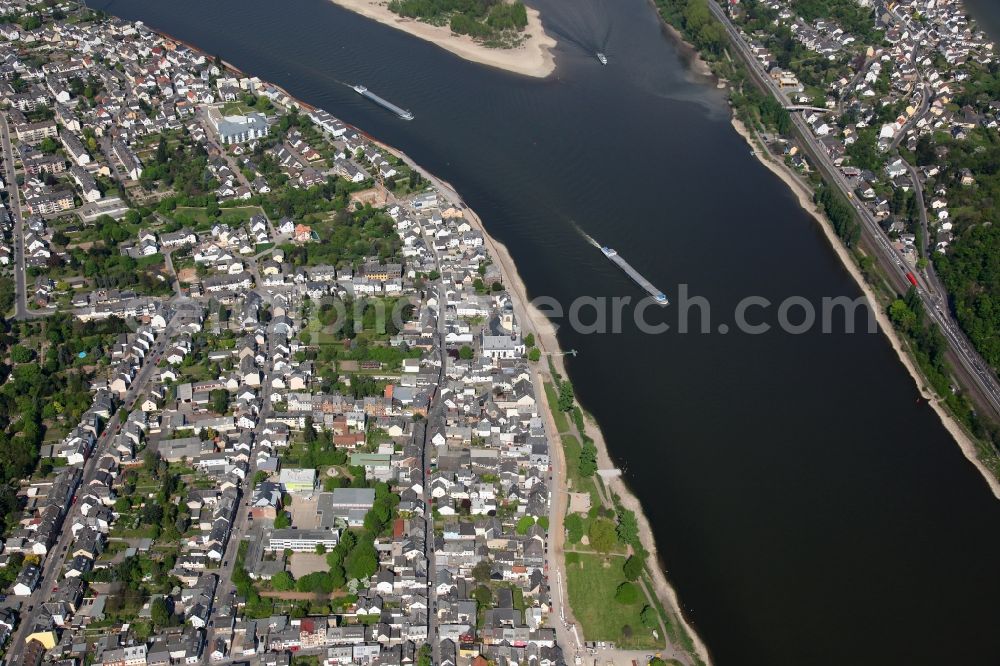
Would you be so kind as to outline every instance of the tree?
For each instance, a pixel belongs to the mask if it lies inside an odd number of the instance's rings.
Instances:
[[[558,410],[567,412],[573,409],[575,399],[574,392],[572,385],[568,380],[564,380],[559,383],[558,404]]]
[[[523,341],[526,347],[535,347],[535,339],[533,333],[529,333],[525,335]]]
[[[541,354],[540,350],[536,347],[531,347],[528,352],[528,357],[529,361],[533,362],[537,362],[541,359]]]
[[[274,529],[283,529],[287,528],[291,526],[291,522],[290,513],[283,511],[279,511],[276,515],[274,522]]]
[[[228,409],[229,401],[229,394],[227,390],[223,389],[214,389],[209,393],[211,407],[212,411],[223,416]]]
[[[935,163],[936,158],[936,154],[933,140],[930,134],[922,134],[918,140],[915,151],[916,161],[917,165],[922,166],[927,166]]]
[[[315,553],[319,555],[325,555],[326,553],[326,547],[323,543],[318,543],[315,548]]]
[[[489,608],[492,604],[492,593],[489,587],[485,585],[480,585],[473,591],[473,597],[477,603],[477,607],[481,609],[484,608]]]
[[[47,137],[41,141],[38,146],[42,152],[51,154],[56,152],[59,148],[59,144],[55,140],[50,137]]]
[[[158,525],[162,522],[164,513],[162,506],[154,501],[147,501],[140,512],[141,520],[145,525]]]
[[[852,246],[860,239],[861,228],[856,218],[852,207],[842,196],[831,188],[823,184],[816,191],[814,199],[823,209],[838,235],[848,247]]]
[[[147,449],[143,457],[143,465],[144,471],[155,477],[157,477],[159,462],[160,458],[158,452],[151,449]]]
[[[616,530],[618,536],[621,542],[625,544],[632,545],[637,543],[639,539],[639,529],[636,516],[633,511],[626,509],[619,509],[618,522]]]
[[[582,477],[587,478],[593,475],[597,469],[597,450],[595,445],[590,439],[585,439],[580,451],[578,462],[578,472]]]
[[[168,160],[167,147],[167,143],[164,137],[161,134],[157,147],[155,159],[158,164],[165,164]]]
[[[632,555],[627,559],[623,565],[623,574],[628,581],[634,581],[638,579],[642,572],[644,565],[643,559],[636,555]]]
[[[582,538],[584,534],[584,524],[583,520],[579,514],[574,513],[567,516],[564,522],[564,526],[567,533],[567,539],[572,543],[578,543]]]
[[[156,627],[163,627],[168,626],[171,622],[171,614],[164,598],[161,596],[153,600],[150,606],[151,620]]]
[[[359,542],[350,552],[346,557],[344,561],[344,568],[349,578],[356,579],[366,579],[375,573],[378,568],[377,554],[371,541]]]
[[[889,305],[889,316],[893,323],[899,328],[905,332],[909,332],[913,328],[917,321],[917,316],[909,307],[903,299],[896,299]]]
[[[877,148],[877,136],[874,129],[866,129],[858,132],[858,136],[856,141],[846,148],[847,153],[851,158],[853,164],[861,169],[865,169],[876,172],[880,169],[883,163],[883,159]]]
[[[295,586],[297,591],[302,592],[309,592],[328,595],[334,590],[333,581],[328,572],[319,571],[308,574],[297,580]]]
[[[589,542],[592,547],[600,553],[607,554],[614,546],[617,540],[614,525],[608,520],[600,518],[591,522],[588,532]]]
[[[304,441],[308,444],[315,442],[317,437],[314,425],[312,415],[308,415],[305,417],[304,436]]]
[[[525,515],[519,519],[516,526],[516,530],[519,535],[526,535],[530,528],[536,523],[532,516]]]
[[[466,345],[459,349],[459,358],[465,360],[471,360],[474,355],[473,349]]]
[[[296,582],[293,576],[288,571],[281,571],[271,577],[271,585],[274,590],[279,591],[287,591],[295,588]]]
[[[641,621],[644,626],[650,629],[655,629],[658,627],[659,623],[655,610],[650,606],[646,604],[643,608],[640,614]]]
[[[624,605],[630,605],[636,603],[639,598],[639,592],[638,588],[634,583],[628,582],[623,582],[618,587],[615,594],[615,601]]]
[[[418,655],[417,666],[432,666],[432,649],[429,643],[423,643],[420,648]]]
[[[32,351],[29,349],[19,344],[15,344],[11,349],[11,359],[16,363],[26,363],[32,360]]]
[[[483,584],[487,583],[489,581],[492,570],[492,561],[488,560],[481,560],[473,567],[472,572],[473,577],[478,583]]]

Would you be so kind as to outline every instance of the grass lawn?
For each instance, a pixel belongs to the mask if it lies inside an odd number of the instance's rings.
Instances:
[[[114,538],[126,539],[139,538],[153,538],[156,533],[156,529],[155,526],[146,526],[132,529],[113,529],[110,535]]]
[[[174,366],[175,370],[188,381],[193,382],[208,380],[214,378],[210,376],[210,370],[207,363],[201,363],[188,366]]]
[[[591,505],[596,506],[600,504],[600,498],[597,492],[593,477],[585,478],[581,477],[578,470],[578,463],[581,450],[581,445],[578,439],[572,435],[561,436],[567,469],[567,479],[573,492],[585,492],[591,495]]]
[[[554,388],[550,382],[544,382],[544,388],[548,403],[549,403],[556,426],[559,432],[565,432],[569,430],[569,422],[564,412],[559,411],[557,407],[558,403],[558,397]]]
[[[255,112],[256,110],[241,101],[235,101],[224,104],[221,110],[221,113],[226,116],[233,115],[244,115]]]
[[[249,221],[252,216],[259,213],[263,215],[263,209],[257,206],[222,207],[218,218],[209,219],[206,207],[184,207],[178,206],[173,212],[174,216],[185,216],[191,219],[195,224],[204,225],[210,225],[216,221],[232,224],[237,224]]]
[[[610,556],[608,566],[604,565],[605,558],[598,555],[568,553],[566,565],[568,581],[569,602],[582,630],[585,641],[614,641],[618,647],[637,649],[653,649],[663,645],[653,639],[651,632],[642,625],[640,615],[645,603],[644,596],[636,604],[624,605],[614,600],[617,588],[625,580],[620,568],[625,558]],[[627,638],[622,634],[625,626],[631,627],[632,635]]]

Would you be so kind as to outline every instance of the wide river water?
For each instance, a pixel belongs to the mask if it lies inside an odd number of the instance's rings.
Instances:
[[[614,457],[645,506],[667,569],[688,614],[720,665],[996,664],[1000,658],[997,605],[1000,600],[1000,505],[941,425],[881,334],[647,334],[638,332],[627,309],[622,333],[584,334],[561,327],[561,346],[580,351],[568,367],[581,402],[599,419]],[[650,308],[648,320],[677,323],[680,285],[711,302],[712,329],[732,319],[737,302],[746,297],[819,299],[860,293],[816,226],[782,182],[759,164],[730,125],[725,97],[710,83],[692,76],[646,0],[535,0],[548,30],[559,39],[556,74],[537,81],[465,62],[436,47],[318,0],[116,0],[91,4],[187,40],[400,148],[458,189],[495,237],[507,245],[532,296],[553,296],[566,306],[580,296],[641,296],[640,290],[584,238],[582,231],[616,249],[676,302],[669,309]],[[416,114],[406,123],[363,99],[339,82],[360,82]],[[775,321],[773,309],[753,309],[752,319]],[[600,49],[611,59],[605,68],[593,56]]]

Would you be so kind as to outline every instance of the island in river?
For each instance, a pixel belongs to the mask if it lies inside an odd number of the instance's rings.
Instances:
[[[516,44],[506,48],[485,43],[470,36],[456,33],[447,25],[436,25],[394,13],[383,0],[331,0],[336,4],[378,22],[432,43],[467,60],[536,78],[545,78],[555,70],[555,60],[552,51],[558,42],[544,30],[538,10],[526,7],[527,24]]]

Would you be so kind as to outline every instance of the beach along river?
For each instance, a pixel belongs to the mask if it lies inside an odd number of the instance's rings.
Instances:
[[[881,334],[845,333],[842,315],[831,333],[737,333],[735,314],[742,299],[755,295],[775,305],[746,310],[748,320],[777,324],[777,303],[799,295],[818,309],[822,299],[860,294],[815,224],[780,180],[761,166],[731,126],[723,93],[690,75],[646,0],[539,0],[543,21],[558,40],[556,74],[537,81],[461,61],[442,50],[320,0],[269,1],[122,0],[94,6],[169,31],[394,145],[458,189],[496,238],[507,245],[532,296],[552,296],[567,309],[577,297],[644,296],[640,290],[584,236],[612,246],[674,301],[670,307],[645,310],[647,321],[672,324],[665,334],[642,332],[626,306],[620,333],[588,334],[561,327],[562,348],[580,350],[568,366],[580,400],[597,417],[618,463],[645,506],[664,560],[686,610],[720,665],[992,664],[1000,653],[995,608],[1000,595],[1000,505],[945,431]],[[682,287],[710,303],[710,334],[678,333]],[[363,99],[340,82],[361,83],[416,115],[409,123]],[[605,67],[594,56],[599,49],[610,58]]]

